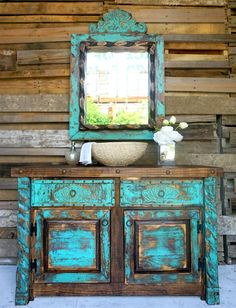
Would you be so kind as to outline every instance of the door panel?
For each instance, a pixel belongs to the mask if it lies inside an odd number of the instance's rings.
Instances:
[[[37,264],[35,275],[36,281],[55,283],[78,282],[83,283],[110,282],[110,210],[89,210],[85,211],[79,210],[57,210],[41,209],[36,211],[36,216],[37,232],[35,246],[35,253]]]
[[[99,231],[99,220],[91,221],[82,220],[80,221],[50,221],[46,222],[45,243],[47,243],[46,254],[46,265],[48,270],[54,270],[65,271],[69,269],[79,271],[99,271],[99,254],[100,250]]]
[[[199,281],[200,277],[198,270],[198,260],[200,253],[200,248],[198,234],[199,212],[195,210],[135,210],[133,211],[125,211],[124,217],[125,223],[125,275],[126,283],[144,283],[173,282],[179,281],[192,282]]]
[[[182,271],[186,271],[190,265],[190,259],[188,254],[189,250],[189,225],[187,220],[185,221],[169,221],[163,224],[163,223],[159,221],[148,222],[143,221],[135,222],[135,248],[136,262],[135,264],[136,272],[146,272],[144,271],[153,272]]]

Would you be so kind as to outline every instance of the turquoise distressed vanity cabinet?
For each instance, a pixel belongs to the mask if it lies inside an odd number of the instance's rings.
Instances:
[[[209,304],[219,304],[217,245],[216,178],[222,175],[222,169],[211,167],[178,166],[174,167],[111,167],[93,166],[89,167],[44,165],[12,168],[12,177],[18,177],[19,209],[17,226],[18,242],[18,256],[16,298],[16,304],[25,305],[36,296],[53,295],[198,295]],[[70,139],[74,141],[83,140],[152,140],[154,127],[164,114],[164,84],[163,37],[156,35],[146,35],[146,25],[135,21],[129,13],[119,10],[115,10],[104,15],[97,25],[91,25],[90,34],[72,35],[71,62]]]
[[[14,168],[11,175],[19,178],[18,252],[16,304],[27,304],[29,300],[41,295],[198,295],[209,304],[219,303],[217,248],[216,177],[221,175],[221,169],[204,167],[140,168],[73,167],[63,166],[52,167],[51,166]]]

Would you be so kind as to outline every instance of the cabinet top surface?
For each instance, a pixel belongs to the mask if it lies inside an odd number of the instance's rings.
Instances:
[[[149,177],[172,178],[203,178],[211,176],[215,177],[223,175],[223,169],[221,168],[206,166],[191,166],[145,167],[96,167],[92,166],[86,167],[75,166],[61,165],[34,165],[30,166],[15,167],[11,169],[11,177],[23,177],[42,178],[55,177],[76,178],[89,177],[100,178],[105,177],[109,178],[114,177],[123,178],[138,177]]]

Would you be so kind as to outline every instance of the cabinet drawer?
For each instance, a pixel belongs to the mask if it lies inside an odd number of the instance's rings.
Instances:
[[[162,180],[164,181],[156,180],[149,180],[133,181],[123,180],[121,183],[120,193],[121,193],[121,207],[138,206],[151,206],[156,207],[164,205],[173,206],[186,206],[193,205],[198,206],[203,204],[203,182],[200,180]]]
[[[32,193],[31,206],[71,206],[75,205],[80,206],[114,206],[114,180],[32,180]]]

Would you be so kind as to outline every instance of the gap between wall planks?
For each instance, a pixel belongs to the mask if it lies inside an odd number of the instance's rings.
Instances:
[[[165,44],[166,104],[167,115],[176,115],[178,121],[188,121],[191,125],[184,141],[177,145],[178,153],[185,153],[177,159],[183,163],[215,164],[225,166],[226,175],[230,173],[231,178],[236,178],[235,158],[236,92],[234,80],[236,58],[235,54],[236,42],[234,9],[226,10],[226,0],[138,0],[92,1],[26,1],[8,1],[0,3],[0,141],[0,263],[16,263],[16,248],[15,235],[17,199],[15,179],[9,179],[9,168],[14,165],[33,162],[40,163],[44,162],[55,163],[64,162],[64,152],[69,147],[68,132],[68,123],[70,40],[71,33],[83,33],[88,31],[88,23],[97,21],[105,11],[118,7],[130,11],[138,21],[146,21],[150,33],[164,34]],[[150,145],[147,152],[138,164],[145,162],[155,163],[156,153],[156,145]],[[219,257],[222,262],[223,242],[219,237]],[[222,116],[221,135],[219,133],[218,118]],[[221,221],[229,220],[233,221],[229,215]],[[223,152],[219,148],[220,141],[223,145]]]

